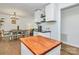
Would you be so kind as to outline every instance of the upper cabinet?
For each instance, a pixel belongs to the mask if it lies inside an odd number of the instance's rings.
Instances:
[[[41,10],[36,10],[34,15],[35,19],[35,22],[41,22],[42,20],[41,16],[42,12]]]
[[[56,19],[56,4],[52,3],[47,5],[42,9],[36,10],[34,15],[35,19],[35,22],[42,23],[43,22],[47,22],[56,21],[55,17]]]
[[[54,3],[50,4],[49,4],[45,6],[45,12],[46,18],[45,16],[46,20],[47,21],[56,21],[55,16],[55,11],[56,13],[55,8],[56,8]]]

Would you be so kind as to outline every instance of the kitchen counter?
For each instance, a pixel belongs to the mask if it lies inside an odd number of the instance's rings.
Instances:
[[[42,31],[42,33],[50,32],[52,31]]]
[[[45,33],[50,32],[52,31],[43,31],[45,30],[39,31],[37,29],[33,31],[38,32]]]
[[[61,44],[62,43],[56,40],[52,39],[50,39],[45,37],[39,36],[29,36],[31,37],[21,38],[20,39],[21,41],[26,47],[27,48],[34,54],[37,55],[43,55],[47,53],[55,48]]]

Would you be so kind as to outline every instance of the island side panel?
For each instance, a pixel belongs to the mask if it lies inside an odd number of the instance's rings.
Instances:
[[[21,44],[21,55],[34,55],[22,42]],[[58,46],[47,53],[45,54],[48,55],[60,55],[60,53],[61,45]]]
[[[60,53],[61,45],[58,46],[47,53],[45,54],[48,55],[60,55]]]
[[[21,45],[21,55],[33,55],[33,54],[22,42]]]

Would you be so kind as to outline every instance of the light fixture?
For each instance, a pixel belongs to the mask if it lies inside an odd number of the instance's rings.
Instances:
[[[14,12],[10,19],[11,19],[12,24],[16,24],[16,20],[20,19],[16,17],[16,12]]]
[[[0,23],[4,22],[4,20],[3,22],[4,18],[0,18]]]
[[[12,20],[18,20],[17,15],[16,17],[16,13],[15,11],[11,17]]]
[[[5,18],[0,18],[0,30],[2,25],[3,25],[4,19]]]

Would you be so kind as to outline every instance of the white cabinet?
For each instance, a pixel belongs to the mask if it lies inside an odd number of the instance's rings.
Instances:
[[[51,38],[51,32],[44,32],[46,33],[38,32],[34,32],[34,36],[38,35],[43,36],[49,38]]]
[[[60,55],[60,53],[61,45],[58,46],[52,50],[47,53],[46,55]]]
[[[41,16],[42,12],[41,10],[36,10],[34,14],[35,23],[36,22],[41,22],[42,20]]]
[[[39,32],[34,31],[34,33],[33,31],[34,36],[38,35]]]
[[[46,5],[45,9],[46,21],[57,21],[55,20],[55,16],[56,10],[55,12],[56,5],[53,3]]]
[[[43,37],[51,38],[51,33],[49,32],[45,32],[47,33],[40,33],[37,35],[45,36]]]
[[[21,45],[21,55],[33,55],[33,54],[22,42]]]

